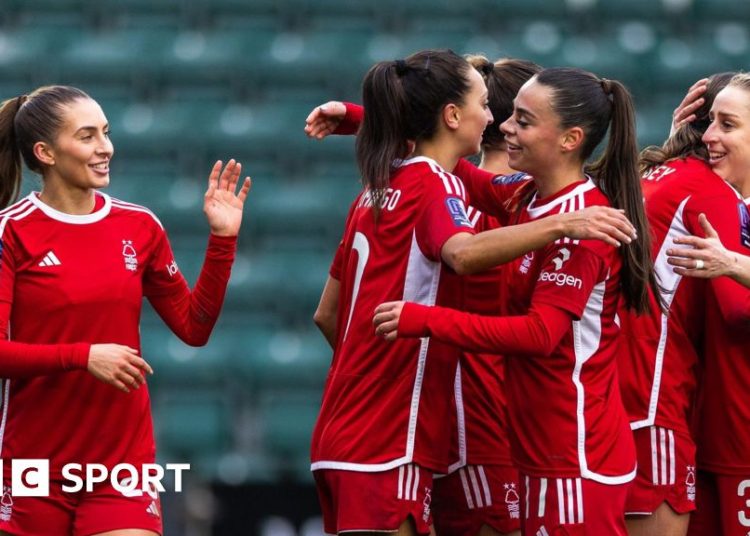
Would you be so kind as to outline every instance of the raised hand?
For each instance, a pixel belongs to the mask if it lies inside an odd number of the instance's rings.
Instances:
[[[601,206],[594,206],[577,211],[562,214],[554,217],[559,218],[563,226],[563,235],[577,240],[594,239],[601,240],[618,248],[623,242],[628,244],[638,237],[636,231],[622,210]]]
[[[674,134],[682,125],[692,122],[696,119],[695,111],[705,102],[703,96],[707,90],[708,78],[703,78],[694,83],[689,89],[682,101],[673,112],[673,119],[670,132],[670,136]]]
[[[398,336],[398,326],[402,310],[405,302],[400,301],[394,302],[386,302],[378,306],[375,310],[375,314],[373,319],[376,335],[383,337],[386,341],[394,341]]]
[[[235,193],[241,172],[241,164],[232,158],[222,170],[222,161],[217,161],[212,168],[208,181],[208,188],[204,197],[204,209],[212,234],[219,236],[235,236],[239,233],[242,217],[244,204],[251,187],[251,177],[245,177],[239,192]]]
[[[306,124],[304,131],[308,136],[319,140],[333,133],[344,118],[346,114],[346,107],[341,101],[330,101],[322,105],[318,106],[312,110],[306,119]]]
[[[136,349],[117,344],[93,344],[90,349],[87,370],[99,380],[109,384],[126,393],[133,389],[137,389],[145,382],[144,373],[153,374],[153,370],[148,363],[139,356]]]

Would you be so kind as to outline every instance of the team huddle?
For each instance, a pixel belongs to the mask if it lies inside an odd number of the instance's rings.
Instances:
[[[354,134],[364,190],[353,202],[314,319],[335,351],[312,439],[312,466],[327,533],[473,535],[748,535],[750,525],[750,436],[745,432],[750,410],[744,398],[750,376],[746,328],[750,313],[750,212],[750,75],[723,72],[694,84],[676,110],[672,133],[662,146],[638,151],[632,99],[624,85],[572,67],[544,69],[528,61],[458,56],[448,50],[428,50],[373,66],[363,80],[363,106],[332,101],[314,109],[307,119],[307,135]],[[464,158],[481,153],[479,167]]]

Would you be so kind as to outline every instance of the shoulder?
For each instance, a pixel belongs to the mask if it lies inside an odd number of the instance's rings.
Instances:
[[[461,179],[457,176],[447,171],[433,160],[425,157],[418,157],[405,160],[399,163],[394,179],[403,177],[410,181],[414,181],[417,191],[431,192],[436,195],[447,196],[454,196],[465,198],[466,193],[464,185]]]
[[[20,224],[17,222],[28,221],[27,217],[37,209],[36,205],[32,203],[28,196],[22,199],[0,211],[0,237],[4,236],[6,228],[14,227]]]
[[[142,221],[150,225],[155,225],[162,229],[163,229],[163,225],[156,215],[151,210],[144,206],[128,202],[115,198],[111,198],[111,214],[114,216],[123,216],[135,219],[135,220]]]

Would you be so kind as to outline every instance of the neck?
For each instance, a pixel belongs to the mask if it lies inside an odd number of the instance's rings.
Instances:
[[[744,199],[750,198],[750,178],[743,178],[738,180],[732,180],[728,181],[740,194]]]
[[[533,175],[537,189],[540,198],[544,199],[555,194],[571,184],[585,180],[586,177],[583,171],[583,166],[582,162],[577,162],[566,165],[562,165],[540,175]]]
[[[483,152],[480,166],[480,168],[496,175],[507,175],[517,172],[508,165],[508,156],[507,152],[501,149],[495,149],[493,150],[487,149]]]
[[[51,181],[45,181],[39,197],[42,202],[60,212],[72,215],[85,215],[93,212],[95,205],[95,190],[90,188],[86,189],[74,188],[56,187],[55,183]]]
[[[431,141],[423,141],[417,144],[411,156],[414,157],[421,156],[433,159],[447,172],[452,172],[455,168],[460,157],[453,151],[448,148],[445,143],[439,140]]]

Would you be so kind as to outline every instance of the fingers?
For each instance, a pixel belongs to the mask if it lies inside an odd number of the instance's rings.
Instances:
[[[675,110],[673,114],[673,121],[676,126],[680,125],[695,119],[694,112],[706,101],[702,96],[707,89],[708,79],[704,79],[699,80],[690,87],[686,95]]]
[[[221,160],[217,160],[214,164],[209,175],[208,184],[208,189],[211,190],[213,186],[214,189],[218,183],[220,173],[222,169],[223,163]]]
[[[222,171],[218,183],[217,188],[220,190],[228,190],[233,175],[236,171],[238,164],[235,159],[230,159],[229,161]]]
[[[246,199],[251,189],[252,185],[252,181],[250,177],[246,177],[240,190],[237,196],[239,200],[243,203]]]
[[[705,215],[702,212],[699,216],[699,222],[705,234],[706,238],[714,238],[719,239],[719,235],[712,226]]]
[[[591,238],[595,240],[600,240],[616,248],[620,248],[622,244],[611,236],[603,232],[592,231]]]
[[[704,239],[690,235],[686,236],[675,237],[673,241],[675,244],[692,246],[693,248],[700,249],[704,248],[709,246]],[[696,250],[690,250],[686,249],[682,250],[678,250],[670,249],[668,251],[668,255],[672,255],[671,251],[687,252],[691,252]]]

